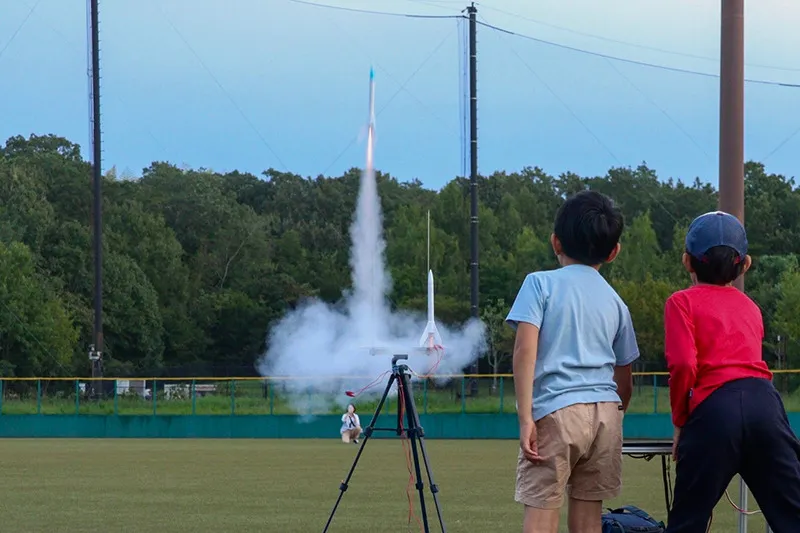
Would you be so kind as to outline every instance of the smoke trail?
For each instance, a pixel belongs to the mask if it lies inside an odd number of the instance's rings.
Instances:
[[[355,217],[351,229],[352,250],[350,261],[352,272],[353,292],[351,306],[351,313],[361,328],[373,334],[372,343],[386,336],[386,329],[389,319],[384,312],[388,310],[384,299],[390,288],[389,276],[385,269],[385,242],[381,235],[382,221],[381,208],[373,165],[373,132],[370,126],[367,135],[367,163],[360,184]]]
[[[351,228],[351,246],[352,292],[343,296],[343,306],[335,307],[315,299],[290,312],[277,323],[268,336],[267,350],[257,366],[262,376],[287,377],[279,382],[294,409],[304,413],[325,411],[333,403],[343,406],[351,400],[343,393],[347,390],[360,390],[391,369],[391,354],[409,354],[408,366],[420,374],[427,373],[436,362],[435,357],[414,352],[426,323],[424,316],[406,312],[392,312],[386,298],[392,284],[384,258],[385,244],[382,233],[382,216],[373,164],[373,132],[370,126],[367,141],[367,164],[361,178],[355,216]],[[445,353],[437,368],[437,374],[459,373],[479,356],[485,346],[483,323],[472,319],[459,329],[450,329],[439,325]],[[377,381],[375,387],[363,392],[365,396],[382,394],[387,379]],[[424,286],[427,278],[420,272],[420,284]],[[377,348],[380,355],[373,355]]]

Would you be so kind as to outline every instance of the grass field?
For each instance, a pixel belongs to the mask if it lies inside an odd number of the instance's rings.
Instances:
[[[75,382],[66,381],[22,381],[4,380],[0,397],[0,414],[77,414],[175,415],[198,414],[229,415],[306,414],[317,415],[341,412],[344,395],[334,398],[314,395],[289,397],[277,386],[265,389],[261,380],[206,380],[201,383],[213,386],[214,391],[204,395],[198,393],[192,399],[188,383],[182,395],[167,396],[161,387],[155,398],[146,399],[134,394],[113,394],[113,384],[109,383],[112,391],[103,401],[89,401],[76,392]],[[435,387],[430,382],[414,383],[415,398],[420,413],[513,413],[515,404],[513,379],[500,377],[494,384],[490,378],[480,380],[478,396],[468,396],[467,380],[456,378],[443,387]],[[628,412],[635,413],[669,413],[669,392],[667,386],[658,386],[665,376],[640,376]],[[787,411],[800,411],[800,391],[783,395]],[[359,398],[357,402],[361,412],[373,411],[377,402],[374,395],[370,398]],[[397,403],[389,400],[389,412],[394,412]],[[379,383],[373,392],[380,393],[384,383]]]
[[[55,440],[0,440],[0,470],[3,474],[0,497],[4,528],[16,532],[226,532],[306,533],[321,531],[358,447],[331,440]],[[427,445],[446,525],[451,533],[485,533],[521,531],[521,508],[512,500],[517,441],[431,441]],[[408,529],[406,489],[408,474],[399,439],[369,441],[329,532],[353,532],[376,533],[420,531],[418,525]],[[607,505],[630,503],[642,507],[659,519],[665,518],[659,461],[625,460],[623,497]],[[736,513],[724,499],[717,508],[712,532],[730,533],[736,530]],[[765,531],[764,519],[759,515],[750,518],[749,531]],[[738,496],[738,485],[732,485],[732,498]]]

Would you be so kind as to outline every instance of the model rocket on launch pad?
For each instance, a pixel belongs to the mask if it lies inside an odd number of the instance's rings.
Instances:
[[[427,323],[424,331],[420,339],[420,347],[432,350],[441,347],[442,341],[435,323],[434,312],[434,280],[432,271],[430,268],[430,212],[428,212],[427,228],[428,236],[428,265],[427,288]]]

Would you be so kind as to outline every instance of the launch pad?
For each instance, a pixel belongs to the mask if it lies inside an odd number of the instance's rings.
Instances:
[[[369,424],[364,430],[364,437],[346,479],[339,485],[340,492],[323,531],[326,533],[332,522],[333,518],[351,479],[366,445],[374,431],[387,431],[409,440],[413,459],[415,486],[419,494],[421,521],[425,533],[430,533],[422,475],[422,466],[424,465],[442,533],[446,532],[437,496],[438,488],[434,481],[424,441],[424,430],[421,425],[411,386],[410,371],[407,365],[397,363],[408,358],[407,354],[395,354],[392,359],[392,371],[385,389]],[[392,387],[396,382],[398,390],[398,404],[396,424],[394,428],[376,427],[377,420]],[[402,417],[405,413],[405,425]]]

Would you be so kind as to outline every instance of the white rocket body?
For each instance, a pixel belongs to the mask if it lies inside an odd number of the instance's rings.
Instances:
[[[429,269],[427,284],[427,322],[426,327],[420,339],[420,346],[430,350],[438,346],[442,346],[442,340],[435,323],[434,314],[434,284],[433,273]]]

